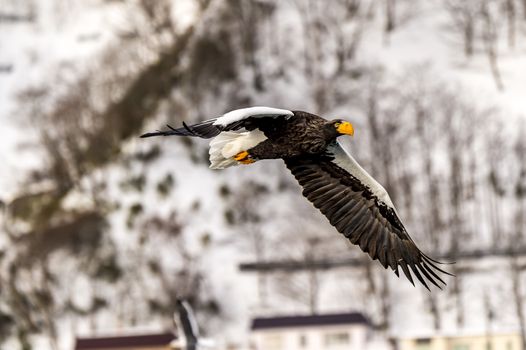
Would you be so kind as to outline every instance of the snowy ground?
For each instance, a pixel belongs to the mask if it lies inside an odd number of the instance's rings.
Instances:
[[[42,161],[37,154],[37,150],[28,147],[36,135],[34,128],[21,118],[17,110],[17,93],[22,89],[36,85],[40,82],[49,78],[49,74],[59,64],[75,63],[80,64],[98,52],[111,38],[111,32],[102,29],[111,27],[112,10],[108,7],[94,6],[99,1],[72,1],[66,6],[59,6],[59,2],[43,1],[35,3],[37,15],[33,23],[0,23],[0,64],[11,67],[10,72],[0,73],[0,156],[3,162],[3,173],[0,179],[0,197],[9,198],[24,179],[18,174],[23,174],[32,169]],[[16,6],[16,1],[10,4],[6,1],[1,8],[5,13],[24,14],[28,12],[27,6]]]
[[[49,71],[59,63],[87,61],[114,38],[112,30],[119,27],[119,22],[126,20],[109,5],[100,6],[96,0],[85,2],[73,1],[65,13],[57,14],[52,2],[38,2],[38,16],[35,23],[0,24],[0,66],[11,67],[11,72],[0,72],[0,115],[2,126],[0,130],[0,155],[3,161],[3,169],[6,174],[22,174],[39,161],[31,149],[20,157],[24,144],[30,143],[35,131],[23,123],[17,113],[16,95],[19,90],[46,78]],[[483,55],[477,55],[468,61],[461,53],[453,35],[444,30],[448,15],[442,11],[439,3],[418,4],[423,14],[410,19],[391,35],[388,46],[384,42],[384,35],[378,26],[373,26],[366,32],[358,59],[366,63],[380,62],[388,66],[391,71],[401,73],[406,71],[407,67],[426,64],[451,85],[458,86],[475,101],[485,104],[495,103],[504,110],[509,118],[525,115],[526,107],[526,63],[526,47],[519,42],[516,48],[510,49],[502,42],[500,64],[505,88],[504,92],[498,92],[492,79],[487,58]],[[20,176],[1,176],[0,183],[1,193],[8,194],[19,182]],[[302,100],[298,97],[291,100]]]
[[[21,146],[35,138],[34,130],[22,123],[17,112],[15,95],[20,89],[46,78],[46,73],[60,62],[73,62],[77,64],[87,61],[113,39],[111,29],[119,26],[119,16],[110,5],[99,6],[97,1],[73,1],[67,16],[58,25],[55,21],[58,15],[50,2],[41,1],[38,20],[33,24],[0,24],[0,65],[12,65],[12,73],[0,73],[0,158],[3,162],[0,180],[0,199],[9,199],[21,182],[21,175],[42,161],[33,149]],[[480,54],[467,61],[444,27],[448,19],[436,1],[420,5],[419,11],[424,13],[403,24],[390,38],[389,45],[385,45],[381,26],[373,26],[366,33],[358,59],[365,63],[381,62],[395,74],[402,74],[408,67],[426,64],[448,84],[459,87],[471,100],[486,104],[497,104],[507,117],[506,122],[512,122],[524,116],[526,109],[526,47],[520,43],[512,51],[503,44],[500,64],[505,88],[504,92],[498,92],[493,81],[486,57]],[[217,269],[216,288],[240,301],[231,312],[233,319],[245,321],[235,323],[231,329],[226,330],[227,336],[233,337],[246,328],[247,310],[253,309],[255,301],[254,278],[249,276],[239,276],[236,265],[243,257],[232,258],[233,251],[226,249],[212,252],[204,261],[212,269]],[[385,274],[399,288],[395,294],[399,303],[394,305],[395,314],[404,314],[405,318],[396,320],[393,332],[401,336],[426,335],[432,330],[432,321],[416,312],[405,312],[410,308],[414,310],[423,308],[422,294],[417,292],[405,281],[394,281],[392,274]],[[194,198],[207,199],[207,183],[214,183],[214,174],[205,168],[195,168],[191,162],[178,165],[185,168],[188,176],[180,180],[175,197],[188,199],[189,209]],[[481,330],[485,322],[480,318],[485,283],[488,275],[473,275],[467,282],[465,298],[476,302],[467,303],[468,308],[465,332]],[[198,215],[202,216],[201,224],[191,227],[197,233],[224,226],[221,212],[213,215],[216,203],[204,200]],[[503,331],[517,328],[514,312],[510,305],[502,305],[503,318],[499,326]],[[336,292],[328,294],[323,302],[328,312],[338,308],[335,295],[341,296],[345,291],[335,286]],[[170,163],[155,162],[155,173],[162,175],[170,169]],[[454,312],[446,315],[445,333],[454,331]],[[185,149],[169,146],[173,153],[165,154],[163,160],[178,158],[177,154]],[[252,169],[229,169],[228,172],[236,171],[240,177],[250,177]],[[154,208],[161,216],[166,208],[159,206]],[[201,181],[200,187],[192,186],[196,177]],[[127,146],[133,148],[140,147],[135,140]],[[215,231],[221,235],[228,229]],[[301,101],[301,97],[296,96],[293,101]],[[223,266],[217,266],[217,261],[224,262]],[[218,236],[217,241],[229,238]],[[165,146],[171,141],[163,140]],[[338,284],[336,280],[326,283]],[[497,294],[495,304],[500,299]],[[123,235],[122,242],[127,242]]]

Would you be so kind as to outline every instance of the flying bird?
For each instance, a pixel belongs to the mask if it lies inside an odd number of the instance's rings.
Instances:
[[[192,308],[186,300],[177,299],[176,306],[177,315],[174,315],[175,321],[178,330],[183,331],[180,335],[185,341],[174,344],[186,350],[191,350],[210,349],[214,347],[214,343],[209,339],[201,338],[199,334],[199,328]]]
[[[191,125],[183,124],[182,128],[173,128],[168,125],[169,130],[146,133],[140,137],[163,136],[189,136],[210,139],[210,169],[221,169],[241,164],[250,164],[263,159],[283,159],[286,165],[303,189],[303,194],[329,221],[331,225],[385,268],[391,268],[399,277],[399,267],[410,282],[414,285],[412,274],[429,290],[426,280],[439,288],[446,284],[438,274],[452,275],[436,266],[441,263],[429,257],[420,250],[409,235],[385,189],[359,165],[355,159],[339,144],[338,137],[344,135],[354,135],[354,129],[351,123],[342,119],[328,120],[311,113],[266,107],[251,107],[231,111],[219,117]]]

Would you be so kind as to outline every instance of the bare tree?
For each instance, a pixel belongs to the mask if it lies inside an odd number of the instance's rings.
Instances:
[[[485,146],[487,147],[486,153],[487,161],[487,165],[485,181],[486,185],[482,187],[485,192],[488,203],[488,207],[492,237],[495,245],[501,245],[506,242],[505,235],[507,227],[505,225],[505,219],[503,216],[502,203],[506,197],[506,181],[501,171],[501,167],[506,159],[503,156],[507,147],[506,142],[507,136],[503,131],[499,130],[492,135],[487,141]]]
[[[508,44],[510,48],[514,48],[515,47],[516,37],[516,30],[517,32],[516,25],[516,7],[515,0],[506,0],[505,5],[505,10],[507,19],[508,35]]]
[[[396,24],[396,0],[385,0],[385,15],[384,38],[384,43],[388,44],[390,35],[394,31]]]
[[[469,58],[473,55],[475,46],[476,32],[476,24],[479,11],[479,4],[478,0],[446,0],[444,5],[450,16],[452,28],[460,34],[462,38],[465,56]]]
[[[498,5],[492,0],[483,0],[481,7],[481,15],[483,20],[482,35],[486,53],[489,61],[490,67],[494,81],[498,90],[503,91],[504,87],[498,63],[499,53],[498,54],[499,32],[499,24],[498,12],[493,8]]]
[[[104,171],[93,171],[115,160],[122,151],[122,142],[141,129],[147,115],[152,115],[170,94],[174,85],[181,83],[183,69],[179,63],[199,37],[192,26],[181,34],[173,32],[172,40],[165,40],[166,33],[173,30],[167,20],[171,12],[164,6],[169,2],[145,1],[141,4],[145,16],[152,25],[150,33],[158,36],[143,38],[145,42],[159,41],[157,46],[147,48],[139,42],[122,42],[104,55],[73,82],[60,76],[60,69],[55,82],[64,89],[49,89],[45,86],[27,89],[19,94],[20,114],[26,116],[39,133],[38,149],[47,161],[27,178],[28,187],[23,189],[7,207],[7,215],[11,223],[8,238],[11,247],[9,255],[0,260],[0,280],[2,284],[2,311],[6,308],[15,321],[7,337],[18,337],[21,348],[28,349],[31,335],[37,333],[48,334],[55,349],[57,341],[57,323],[65,317],[93,319],[93,327],[97,327],[95,315],[108,305],[107,297],[119,292],[119,286],[106,295],[98,293],[96,288],[92,291],[91,305],[81,307],[75,304],[73,287],[79,279],[87,278],[100,289],[107,289],[108,285],[133,287],[128,290],[139,295],[149,290],[136,285],[145,278],[129,278],[135,271],[121,261],[127,255],[122,251],[118,251],[106,230],[108,222],[104,219],[111,204],[98,193],[104,193]],[[159,282],[167,296],[164,312],[174,305],[172,290],[174,275],[148,260],[142,268],[146,266],[159,275]],[[121,320],[131,325],[146,314],[145,307],[155,309],[155,303],[145,306],[149,298],[139,298],[145,302],[121,308]],[[188,290],[197,290],[196,284],[203,283],[202,274],[190,272],[192,259],[185,259],[182,272],[177,274],[178,286],[189,285]],[[70,194],[84,199],[80,205],[66,205],[64,199]],[[127,60],[133,55],[153,49],[150,59]],[[218,310],[217,303],[212,300],[196,300],[212,310]],[[133,205],[130,212],[141,213],[141,205]],[[76,275],[72,278],[71,271],[64,273],[65,266],[76,271]]]
[[[431,114],[433,109],[426,98],[422,96],[431,93],[425,89],[425,83],[418,86],[418,91],[424,94],[416,94],[412,98],[411,104],[414,110],[416,122],[416,133],[420,146],[420,157],[423,162],[422,167],[423,167],[422,176],[424,176],[427,208],[420,208],[424,215],[425,221],[424,227],[427,234],[431,237],[432,247],[438,248],[443,239],[441,235],[443,227],[443,218],[444,214],[442,208],[443,199],[441,197],[439,175],[435,174],[435,168],[433,154],[434,148],[437,142],[435,130],[438,126],[434,123],[437,118],[432,118]],[[430,292],[426,297],[433,320],[434,329],[438,331],[441,327],[441,310],[438,295]]]
[[[525,298],[523,290],[521,277],[522,273],[521,268],[517,259],[512,257],[511,262],[511,274],[513,299],[515,304],[515,309],[517,313],[517,317],[520,326],[522,347],[526,347],[526,317],[524,313],[524,298]]]
[[[368,21],[368,16],[375,2],[350,0],[338,0],[331,3],[331,7],[327,8],[323,2],[311,0],[294,0],[293,2],[297,9],[302,24],[303,42],[304,46],[303,51],[305,59],[305,74],[312,87],[312,99],[314,103],[314,112],[321,113],[329,108],[334,94],[332,81],[343,72],[349,70],[355,58],[355,54]],[[333,70],[328,71],[322,62],[333,61],[337,62]]]
[[[518,167],[517,172],[518,172],[515,185],[514,184],[513,192],[515,199],[516,212],[514,219],[514,231],[509,245],[516,245],[517,243],[524,244],[526,241],[526,216],[525,212],[526,208],[526,141],[526,129],[524,123],[521,123],[517,138],[515,142],[514,151],[515,160]]]
[[[488,349],[492,348],[492,329],[495,316],[493,307],[491,303],[491,300],[488,294],[485,294],[484,297],[485,318],[486,324],[485,323],[486,330],[486,348]]]
[[[260,263],[268,259],[267,252],[270,241],[265,235],[265,233],[261,228],[262,219],[258,209],[260,203],[264,202],[269,193],[268,188],[263,184],[248,181],[245,185],[239,186],[239,190],[233,192],[226,184],[221,187],[220,192],[229,204],[229,208],[225,213],[225,219],[232,225],[236,226],[241,234],[241,239],[242,245],[248,244],[250,251],[254,254],[256,263]],[[259,302],[264,308],[268,303],[268,281],[266,272],[258,272],[258,292]]]
[[[513,220],[512,231],[508,238],[508,244],[511,252],[510,261],[510,267],[512,287],[512,296],[514,301],[516,313],[520,328],[522,345],[524,348],[526,345],[526,316],[524,313],[524,301],[526,297],[523,290],[522,276],[524,269],[524,265],[518,254],[518,248],[523,246],[525,242],[526,217],[524,212],[526,195],[526,170],[524,161],[526,146],[524,139],[526,132],[524,127],[524,123],[521,123],[515,143],[514,148],[514,157],[513,161],[516,165],[518,174],[514,185],[515,213]]]

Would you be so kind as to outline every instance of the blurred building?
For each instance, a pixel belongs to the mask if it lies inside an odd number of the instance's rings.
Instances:
[[[157,350],[182,350],[183,348],[178,345],[177,338],[173,333],[166,332],[164,333],[145,334],[137,335],[128,335],[105,337],[94,337],[78,338],[76,339],[75,350]]]
[[[442,335],[430,337],[410,338],[404,338],[399,340],[399,350],[523,350],[520,333],[502,333],[504,334],[492,333],[490,334],[484,333],[483,334],[473,335],[451,336],[446,336]]]
[[[339,314],[329,314],[302,316],[290,316],[253,319],[251,327],[251,340],[255,349],[260,350],[317,350],[334,349],[357,350],[367,348],[371,333],[371,327],[369,322],[361,313],[341,313]]]

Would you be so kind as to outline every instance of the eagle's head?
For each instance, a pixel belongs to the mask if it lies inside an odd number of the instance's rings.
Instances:
[[[341,119],[336,119],[328,122],[326,125],[327,130],[330,136],[335,138],[342,135],[348,135],[352,136],[354,134],[354,130],[353,125],[349,122],[345,121]]]

